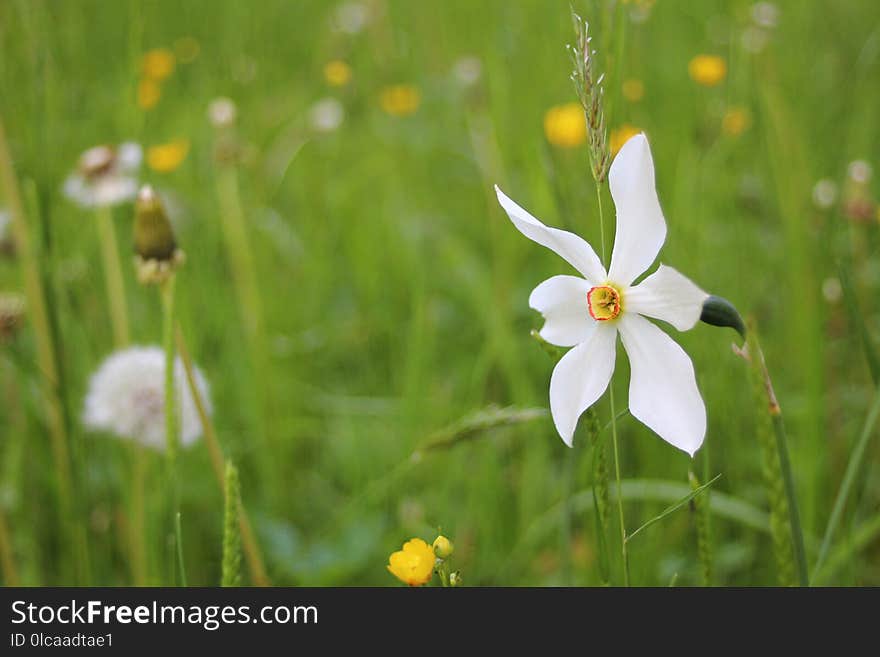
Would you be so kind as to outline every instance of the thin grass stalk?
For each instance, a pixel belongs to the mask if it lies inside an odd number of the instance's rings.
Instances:
[[[241,579],[240,567],[241,559],[241,541],[239,517],[240,503],[240,488],[237,470],[231,461],[227,461],[225,473],[225,496],[222,569],[221,587],[235,587],[240,585]]]
[[[696,523],[698,556],[700,567],[701,584],[705,587],[712,587],[713,577],[713,550],[711,534],[711,520],[709,491],[707,488],[702,495],[697,495],[691,500]],[[699,489],[701,485],[696,475],[690,470],[689,475],[689,481],[692,491]]]
[[[779,582],[783,585],[808,585],[803,535],[800,522],[781,409],[776,398],[753,322],[750,323],[747,333],[747,350],[745,356],[750,364],[750,377],[757,413],[757,437],[763,453],[765,483],[767,488],[771,514],[771,530],[778,569]]]
[[[601,582],[605,585],[610,584],[610,561],[607,538],[609,498],[607,454],[598,417],[594,409],[590,408],[586,411],[585,416],[589,438],[593,448],[591,488],[594,504],[596,535],[597,535],[599,574]]]
[[[841,519],[854,483],[863,464],[868,444],[873,434],[880,412],[880,386],[875,391],[871,406],[857,442],[848,461],[844,476],[837,494],[822,541],[817,559],[812,572],[812,580],[815,581],[817,575],[820,571],[827,557],[833,538]]]
[[[175,541],[178,569],[181,586],[185,587],[188,585],[186,571],[183,548],[181,517],[180,511],[175,512]]]
[[[19,575],[10,533],[7,526],[5,513],[2,507],[0,507],[0,567],[2,571],[4,586],[13,587],[20,585],[20,579]]]
[[[224,456],[212,421],[208,413],[195,379],[192,361],[179,325],[176,331],[178,352],[185,371],[188,386],[192,396],[202,425],[204,440],[216,479],[221,490],[225,490]],[[257,586],[263,587],[271,584],[265,569],[264,563],[246,510],[239,496],[238,519],[243,549],[253,583]]]
[[[174,525],[175,544],[179,549],[179,538],[177,530],[180,510],[177,468],[177,455],[179,447],[179,435],[177,405],[177,391],[175,383],[175,353],[173,329],[174,325],[174,289],[175,277],[173,274],[161,284],[159,289],[163,315],[163,347],[165,354],[164,398],[167,474],[169,482],[169,503],[172,521]]]
[[[124,282],[119,254],[115,227],[112,214],[112,209],[108,206],[102,206],[96,210],[99,236],[103,261],[106,290],[110,312],[115,348],[121,348],[127,346],[130,341],[130,333]]]
[[[248,348],[252,360],[255,383],[263,406],[259,414],[258,437],[263,446],[259,451],[263,459],[262,466],[267,478],[267,490],[276,491],[276,461],[268,456],[277,452],[271,432],[267,430],[267,420],[272,414],[271,393],[268,372],[268,352],[265,341],[263,308],[256,268],[240,196],[238,175],[234,163],[219,165],[217,171],[217,192],[220,209],[221,228],[231,266],[233,280]]]
[[[0,118],[0,183],[10,214],[12,231],[22,268],[29,318],[35,332],[37,351],[37,366],[41,376],[41,387],[58,487],[58,516],[61,535],[66,537],[70,546],[80,545],[84,538],[78,530],[73,512],[74,493],[70,447],[63,404],[59,395],[59,373],[40,265],[31,241],[19,186],[7,140],[3,122]],[[75,563],[72,572],[76,572],[79,566]]]
[[[148,582],[148,574],[146,548],[147,543],[145,513],[145,484],[148,461],[148,455],[140,445],[132,445],[130,452],[130,462],[132,466],[131,507],[131,521],[129,529],[130,553],[132,575],[135,586],[146,586]]]

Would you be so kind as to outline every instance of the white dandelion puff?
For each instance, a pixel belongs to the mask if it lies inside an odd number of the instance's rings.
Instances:
[[[458,83],[465,87],[469,87],[475,84],[480,80],[482,73],[482,65],[480,59],[474,56],[462,56],[454,63],[453,70],[453,74]]]
[[[332,28],[336,31],[352,35],[359,33],[369,24],[371,18],[369,8],[364,4],[357,2],[347,2],[338,6],[333,16],[331,23]]]
[[[115,352],[105,360],[91,378],[85,404],[83,420],[87,428],[96,431],[104,431],[153,449],[162,450],[166,448],[164,405],[164,385],[165,353],[159,346],[137,346]],[[175,366],[175,383],[177,391],[181,446],[189,446],[201,436],[202,425],[179,358]],[[195,381],[207,411],[211,413],[208,384],[198,368],[194,368]]]
[[[85,208],[107,207],[130,201],[136,194],[138,186],[137,175],[141,165],[143,154],[140,145],[132,142],[126,142],[116,147],[103,145],[90,148],[80,156],[76,170],[65,181],[63,189],[65,195],[71,200]]]
[[[225,97],[219,97],[210,102],[208,109],[208,114],[209,120],[214,126],[219,128],[231,126],[235,123],[237,116],[237,107],[235,103],[232,99]]]
[[[826,210],[832,207],[837,198],[838,191],[836,183],[832,180],[828,179],[820,179],[814,186],[812,194],[812,198],[815,205],[820,209]]]
[[[331,132],[335,130],[340,126],[344,119],[345,113],[342,104],[337,100],[333,98],[325,98],[316,102],[312,107],[309,114],[311,127],[318,132]]]

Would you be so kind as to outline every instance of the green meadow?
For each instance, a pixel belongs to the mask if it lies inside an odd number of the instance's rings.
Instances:
[[[777,585],[792,568],[790,518],[780,511],[780,481],[762,456],[772,418],[784,422],[810,582],[829,585],[880,585],[880,215],[876,204],[880,138],[880,6],[861,0],[574,2],[572,8],[588,22],[610,140],[627,126],[650,140],[668,236],[659,257],[709,292],[731,301],[759,337],[781,414],[772,417],[736,331],[700,323],[685,333],[660,324],[690,355],[709,418],[705,442],[692,460],[625,412],[630,369],[621,345],[613,380],[620,482],[616,482],[608,393],[596,403],[594,428],[582,417],[571,450],[561,442],[549,414],[548,388],[555,357],[529,334],[544,322],[527,304],[531,289],[552,275],[575,273],[561,258],[522,237],[496,201],[495,184],[548,225],[578,233],[602,252],[596,189],[581,126],[565,128],[567,146],[544,130],[547,110],[576,101],[567,46],[575,41],[568,1],[366,0],[362,2],[190,0],[3,0],[0,4],[0,207],[13,221],[0,223],[0,502],[0,575],[4,586],[182,584],[219,585],[225,542],[237,542],[216,465],[234,463],[253,542],[241,561],[240,583],[324,586],[403,586],[385,568],[390,555],[412,538],[450,537],[456,548],[449,562],[465,586],[623,585],[618,490],[627,532],[629,583],[642,586]],[[174,276],[174,309],[183,344],[207,382],[217,461],[203,435],[175,456],[88,426],[83,415],[91,377],[107,356],[126,345],[163,345],[161,286],[139,284],[133,259],[134,201],[115,204],[110,221],[65,195],[64,184],[87,148],[136,141],[145,153],[136,179],[160,194],[185,261]],[[108,243],[121,265],[123,336],[108,286]],[[697,55],[719,57],[724,69],[710,81],[700,77]],[[605,237],[610,252],[615,207],[604,185]],[[212,116],[208,111],[217,97],[233,101],[236,118]],[[604,523],[595,506],[605,485],[609,498]],[[691,497],[690,472],[706,487]],[[267,574],[254,576],[254,553]]]

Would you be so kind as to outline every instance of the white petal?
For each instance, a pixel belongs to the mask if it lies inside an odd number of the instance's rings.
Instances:
[[[595,329],[597,322],[590,316],[587,301],[587,294],[591,286],[587,281],[580,277],[560,275],[544,281],[534,289],[529,298],[529,306],[542,313],[546,321],[540,332],[541,337],[549,343],[563,347],[570,347],[586,341]]]
[[[590,245],[580,237],[570,232],[546,226],[504,194],[496,184],[495,189],[500,203],[518,230],[530,239],[554,251],[578,270],[587,280],[597,284],[605,281],[606,273],[598,257]]]
[[[629,409],[632,415],[654,431],[667,442],[693,456],[702,443],[706,432],[706,409],[696,384],[692,362],[684,350],[658,327],[637,314],[628,313],[620,318],[619,326],[622,342],[630,360],[631,370],[629,393]]]
[[[572,446],[574,432],[580,415],[599,399],[607,387],[612,375],[615,363],[617,330],[612,326],[598,325],[588,340],[568,351],[557,364],[552,374],[550,386],[550,402],[553,421],[561,438],[568,446]]]
[[[689,330],[697,323],[702,312],[703,303],[709,295],[698,287],[689,279],[673,268],[661,264],[657,271],[646,278],[638,285],[625,291],[625,307],[628,312],[634,312],[668,322],[681,331]]]
[[[609,185],[616,209],[616,235],[609,274],[610,280],[620,285],[628,285],[652,264],[665,240],[666,225],[656,192],[654,168],[649,144],[644,134],[638,134],[627,141],[612,162],[609,175]]]

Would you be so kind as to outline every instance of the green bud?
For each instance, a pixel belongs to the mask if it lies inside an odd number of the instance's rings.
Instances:
[[[744,321],[737,310],[732,303],[725,299],[711,294],[704,302],[700,319],[703,322],[712,325],[722,327],[729,327],[734,329],[739,333],[741,337],[745,338],[746,334],[746,329]]]
[[[455,571],[449,574],[449,587],[459,587],[462,583],[462,579],[461,575],[459,571]]]
[[[445,559],[452,555],[454,550],[453,544],[449,539],[442,535],[439,535],[433,543],[433,550],[436,557],[441,559]]]
[[[150,185],[144,185],[139,192],[136,203],[134,235],[135,253],[143,259],[165,261],[173,259],[176,248],[174,233],[160,198],[154,191]]]

